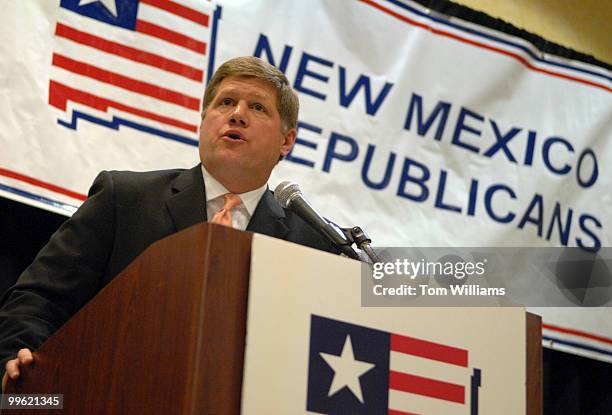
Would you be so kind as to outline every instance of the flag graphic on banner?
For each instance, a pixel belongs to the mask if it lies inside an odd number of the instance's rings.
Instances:
[[[79,119],[117,130],[123,126],[159,137],[197,145],[197,131],[200,119],[201,99],[205,85],[208,67],[212,69],[216,23],[220,16],[220,7],[213,14],[211,2],[203,0],[61,0],[55,31],[49,92],[49,105],[59,110],[58,124],[77,130]]]
[[[312,315],[311,320],[307,405],[307,411],[325,414],[386,414],[391,415],[442,414],[446,415],[461,414],[478,415],[478,391],[481,380],[481,369],[469,368],[469,352],[465,349],[365,327],[323,317]]]

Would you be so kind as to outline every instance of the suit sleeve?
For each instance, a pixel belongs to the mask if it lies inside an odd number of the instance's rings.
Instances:
[[[103,172],[98,175],[89,191],[89,197],[72,217],[63,224],[37,256],[33,263],[22,273],[15,285],[8,290],[2,300],[0,312],[0,374],[4,369],[5,362],[16,355],[17,350],[25,347],[35,350],[99,291],[101,279],[105,272],[112,247],[115,221],[114,204],[114,188],[111,173]]]

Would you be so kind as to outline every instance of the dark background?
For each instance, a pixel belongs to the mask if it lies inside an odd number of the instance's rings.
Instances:
[[[544,385],[544,415],[612,415],[612,364],[601,362],[551,350],[545,348],[543,353]],[[22,271],[31,263],[37,253],[44,245],[55,230],[65,221],[66,217],[35,208],[0,197],[0,293],[4,293],[14,282]]]

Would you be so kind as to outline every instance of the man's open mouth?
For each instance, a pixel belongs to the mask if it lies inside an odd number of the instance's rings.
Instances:
[[[244,140],[244,137],[239,132],[233,131],[229,131],[225,133],[224,136],[230,138],[234,140]]]

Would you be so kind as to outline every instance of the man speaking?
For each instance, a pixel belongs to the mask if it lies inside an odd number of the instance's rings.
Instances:
[[[0,312],[0,361],[6,372],[3,378],[3,389],[9,377],[14,380],[19,377],[19,367],[33,361],[32,351],[38,347],[153,242],[200,222],[209,221],[240,229],[264,234],[330,252],[336,252],[332,245],[296,215],[278,205],[266,184],[275,165],[289,153],[295,142],[299,103],[284,74],[270,64],[252,56],[228,60],[215,72],[204,94],[199,150],[201,164],[189,170],[180,169],[139,173],[133,172],[101,172],[95,180],[83,205],[55,234],[2,300]]]

